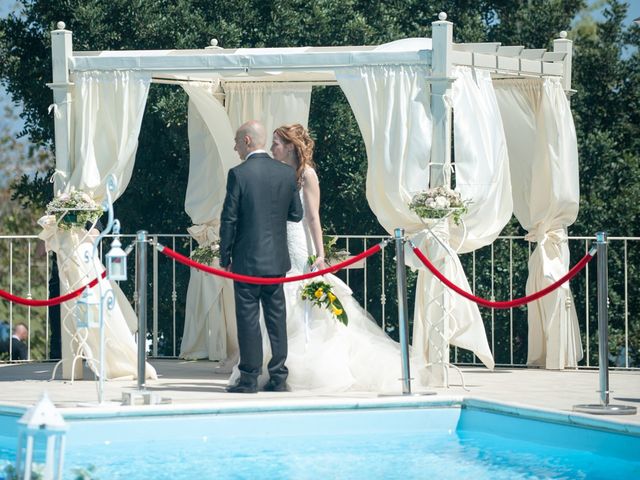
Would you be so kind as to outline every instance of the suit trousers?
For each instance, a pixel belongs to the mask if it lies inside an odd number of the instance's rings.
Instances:
[[[269,377],[276,383],[284,383],[288,375],[288,371],[285,365],[288,351],[286,321],[286,308],[283,284],[267,285],[258,285],[239,282],[234,282],[234,292],[236,308],[237,326],[237,332],[240,354],[239,370],[241,374],[240,383],[255,385],[262,369],[263,359],[262,337],[260,326],[260,304],[262,308],[271,347],[272,357],[268,364]],[[276,277],[284,277],[284,274]]]

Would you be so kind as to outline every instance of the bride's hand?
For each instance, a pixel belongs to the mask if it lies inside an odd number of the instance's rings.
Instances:
[[[313,271],[326,269],[327,267],[324,257],[317,257],[311,267],[312,272]]]

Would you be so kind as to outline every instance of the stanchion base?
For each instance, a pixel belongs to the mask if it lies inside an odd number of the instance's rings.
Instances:
[[[573,406],[573,410],[578,412],[599,415],[635,415],[637,412],[637,408],[633,406],[621,405],[614,405],[610,404],[606,405],[598,404],[581,404]]]

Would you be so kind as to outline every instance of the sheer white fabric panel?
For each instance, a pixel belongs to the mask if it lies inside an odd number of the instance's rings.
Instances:
[[[336,71],[336,77],[351,106],[363,137],[368,159],[366,194],[369,205],[383,227],[392,234],[395,228],[403,226],[408,233],[417,233],[424,229],[423,223],[407,208],[413,194],[428,187],[429,177],[428,163],[430,159],[432,122],[429,107],[429,89],[425,79],[429,75],[426,67],[408,66],[369,66]]]
[[[124,192],[128,185],[132,174],[138,143],[138,139],[150,84],[150,74],[132,71],[119,71],[103,72],[89,71],[76,73],[74,80],[74,150],[73,170],[65,186],[66,191],[73,187],[92,193],[99,202],[106,197],[106,179],[110,174],[114,174],[118,184],[117,191],[111,193],[114,201]]]
[[[456,179],[456,188],[464,199],[471,200],[469,211],[464,217],[464,225],[457,226],[451,220],[445,225],[439,224],[434,230],[445,245],[453,245],[457,251],[452,248],[445,248],[430,238],[428,250],[429,257],[448,278],[465,290],[472,291],[458,256],[457,252],[469,252],[490,244],[496,239],[511,217],[512,205],[507,148],[498,105],[489,72],[463,67],[453,67],[452,76],[456,79],[452,86],[451,98],[454,111],[454,124]],[[477,304],[444,289],[438,280],[428,272],[421,270],[416,291],[416,305],[427,307],[416,308],[414,314],[414,345],[422,343],[431,361],[436,361],[441,353],[431,351],[427,339],[443,331],[450,344],[473,351],[488,368],[494,368],[494,360],[488,343],[483,321]],[[444,311],[444,325],[438,325],[433,321],[443,316]]]
[[[137,318],[136,314],[117,284],[106,279],[101,279],[99,285],[92,289],[97,299],[104,295],[104,307],[102,311],[104,322],[105,356],[105,379],[135,379],[137,375],[137,346],[132,332],[137,328]],[[37,221],[43,229],[39,236],[45,243],[47,251],[53,251],[57,254],[60,279],[61,294],[68,293],[88,284],[105,270],[97,256],[89,263],[84,259],[91,256],[97,233],[94,229],[91,234],[82,228],[75,228],[64,230],[58,228],[55,216],[46,214]],[[83,354],[88,360],[87,365],[98,375],[99,371],[100,343],[99,328],[77,328],[74,303],[70,302],[61,305],[62,356],[65,363],[69,366],[74,355]],[[155,369],[147,362],[145,371],[147,378],[153,379],[157,378]],[[95,319],[99,318],[99,305],[91,305]],[[112,308],[107,306],[110,297],[115,300]]]
[[[274,129],[284,124],[299,123],[306,127],[308,123],[312,87],[310,85],[290,83],[237,83],[229,82],[224,84],[225,98],[225,105],[234,133],[240,125],[249,120],[259,120],[264,124],[267,134],[267,142],[266,149],[268,150],[271,144],[271,135]]]
[[[336,72],[336,76],[352,108],[363,136],[368,156],[367,197],[369,204],[379,221],[388,232],[392,233],[396,227],[403,226],[408,234],[419,234],[414,237],[419,247],[429,250],[430,257],[440,260],[448,256],[449,252],[430,240],[422,221],[408,209],[408,205],[413,194],[428,187],[432,124],[428,86],[426,82],[427,70],[413,66],[371,66]],[[448,341],[472,350],[492,368],[493,362],[486,340],[482,320],[478,317],[444,317],[443,308],[449,311],[451,304],[436,306],[430,300],[442,294],[441,286],[437,281],[426,282],[429,275],[411,252],[407,251],[407,263],[420,269],[414,317],[413,353],[422,352],[429,364],[437,360],[438,353],[430,350],[429,341],[438,343],[438,351],[442,352]],[[434,324],[426,317],[429,308],[438,310],[437,319],[443,319],[449,329],[443,338],[434,338]],[[444,272],[461,271],[455,265],[445,268],[443,263]],[[453,261],[460,263],[454,252]],[[456,299],[455,306],[461,305]]]
[[[219,221],[225,194],[225,183],[228,170],[239,163],[238,155],[234,150],[234,135],[224,108],[214,95],[212,84],[191,84],[182,86],[189,95],[188,129],[190,152],[190,168],[184,208],[195,225],[187,229],[199,245],[207,245],[219,238]],[[198,359],[207,358],[211,360],[234,362],[238,354],[237,335],[232,281],[208,274],[192,268],[187,294],[184,330],[179,357],[187,359]]]
[[[464,228],[451,222],[451,244],[461,253],[469,252],[490,244],[495,240],[512,216],[513,208],[508,152],[500,112],[489,71],[473,70],[468,67],[453,67],[453,75],[456,79],[452,87],[452,95],[454,114],[455,162],[456,182],[455,189],[460,192],[463,198],[471,200],[468,213],[464,217]]]
[[[567,228],[577,217],[579,201],[578,156],[575,130],[568,102],[558,79],[546,79],[542,82],[537,80],[513,80],[496,82],[496,90],[505,129],[509,151],[515,216],[528,232],[527,239],[538,244],[529,261],[529,276],[526,289],[527,294],[537,291],[554,282],[567,272],[570,263],[567,241]],[[582,357],[582,348],[577,317],[569,286],[566,285],[528,306],[529,333],[528,342],[528,364],[554,369],[573,368]]]

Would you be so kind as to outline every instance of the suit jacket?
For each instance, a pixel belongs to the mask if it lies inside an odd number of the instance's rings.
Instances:
[[[28,360],[28,351],[27,344],[23,341],[22,341],[17,338],[13,337],[11,338],[12,346],[12,360]]]
[[[221,216],[220,237],[220,265],[225,268],[231,263],[233,272],[241,274],[257,276],[276,276],[286,273],[291,267],[287,244],[287,221],[301,221],[303,214],[294,168],[271,158],[267,153],[255,153],[228,173],[226,195]]]

